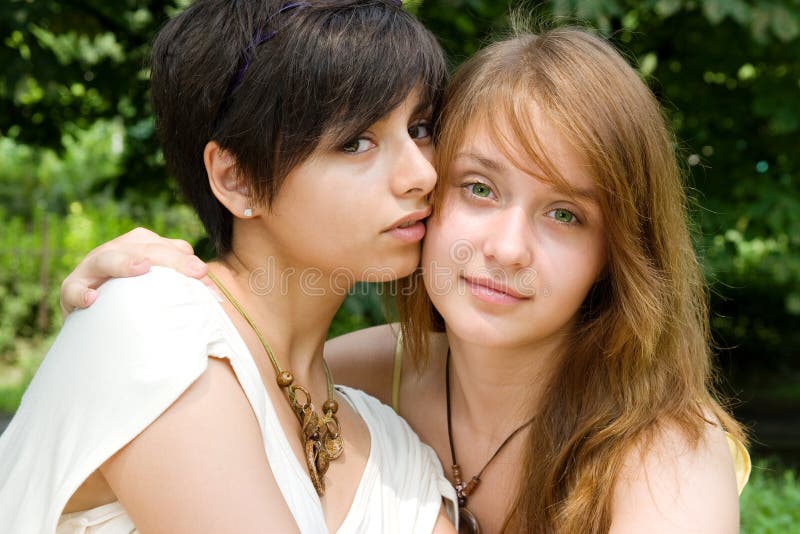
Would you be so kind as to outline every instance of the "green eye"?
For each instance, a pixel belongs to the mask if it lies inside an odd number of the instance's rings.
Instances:
[[[570,211],[566,209],[560,208],[552,210],[553,217],[556,221],[567,224],[571,223],[576,222],[576,216]]]
[[[469,185],[470,190],[473,195],[483,198],[488,198],[491,194],[491,189],[484,184],[480,183],[474,183]]]

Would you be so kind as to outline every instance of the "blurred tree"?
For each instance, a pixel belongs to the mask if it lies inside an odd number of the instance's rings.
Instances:
[[[118,194],[133,194],[145,199],[164,194],[166,174],[155,137],[148,95],[147,57],[151,40],[164,20],[187,2],[159,0],[146,1],[126,0],[107,2],[100,0],[11,0],[0,4],[0,62],[4,67],[0,77],[0,134],[21,143],[63,150],[65,133],[71,129],[88,129],[99,119],[120,120],[125,129],[123,170],[107,178]]]
[[[800,0],[552,0],[535,6],[528,2],[520,8],[545,19],[554,16],[587,22],[611,38],[631,59],[665,105],[681,145],[696,203],[693,207],[698,231],[698,246],[713,286],[714,325],[721,345],[738,347],[738,361],[781,368],[792,364],[800,346],[800,330],[794,326],[800,316],[800,135]],[[189,2],[185,0],[8,0],[0,6],[0,63],[0,136],[17,143],[63,151],[76,130],[89,130],[100,119],[122,125],[122,164],[87,181],[94,189],[111,186],[117,195],[141,204],[158,196],[174,199],[174,189],[166,174],[154,134],[148,97],[146,59],[150,40],[164,20]],[[509,11],[520,3],[494,0],[408,0],[406,5],[439,36],[455,65],[486,42],[492,32],[507,28]],[[10,206],[24,188],[23,178],[4,175],[0,181],[0,201]],[[33,182],[39,187],[53,188],[58,177]]]

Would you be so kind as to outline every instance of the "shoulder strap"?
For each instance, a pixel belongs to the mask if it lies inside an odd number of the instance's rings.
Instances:
[[[402,370],[403,344],[402,346],[402,332],[399,330],[396,340],[394,359],[392,382],[392,407],[395,412],[399,414],[399,402],[400,386]]]
[[[740,495],[748,481],[751,470],[751,460],[748,452],[743,443],[738,440],[726,431],[725,433],[730,451],[733,458],[737,481],[737,489]]]

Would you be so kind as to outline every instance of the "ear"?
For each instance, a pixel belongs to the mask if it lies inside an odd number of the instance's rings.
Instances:
[[[232,155],[220,147],[217,142],[211,141],[206,144],[203,154],[204,162],[211,190],[214,195],[235,217],[244,218],[252,218],[258,210],[251,196],[249,187],[238,174],[235,161]]]

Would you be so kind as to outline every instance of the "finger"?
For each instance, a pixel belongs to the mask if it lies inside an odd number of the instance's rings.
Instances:
[[[149,257],[149,247],[138,247],[137,251],[110,250],[98,251],[76,268],[69,278],[75,277],[75,282],[83,282],[87,288],[96,288],[109,278],[124,278],[142,275],[149,271],[152,263]]]
[[[62,317],[66,318],[67,315],[76,309],[82,309],[91,305],[97,299],[97,291],[93,289],[89,289],[84,284],[78,282],[65,280],[61,288],[61,299],[60,303],[61,307]]]
[[[179,251],[186,254],[193,255],[194,251],[192,245],[188,242],[182,239],[170,239],[166,241],[168,241]]]
[[[144,245],[140,245],[136,248],[142,256],[146,257],[151,265],[171,268],[181,273],[194,278],[200,278],[206,275],[207,271],[207,267],[205,263],[192,254],[177,249],[171,240],[165,240],[159,243]]]
[[[204,262],[194,255],[182,257],[175,267],[177,271],[185,275],[193,278],[202,279],[208,274],[208,266]]]
[[[146,228],[141,227],[137,227],[109,242],[111,243],[119,241],[126,243],[145,243],[156,242],[165,240],[165,238]]]
[[[141,275],[148,271],[150,266],[147,258],[129,253],[113,250],[95,250],[85,259],[78,266],[61,284],[60,301],[62,313],[65,317],[75,308],[84,308],[92,304],[97,296],[95,289],[106,280],[112,277],[127,277]]]

